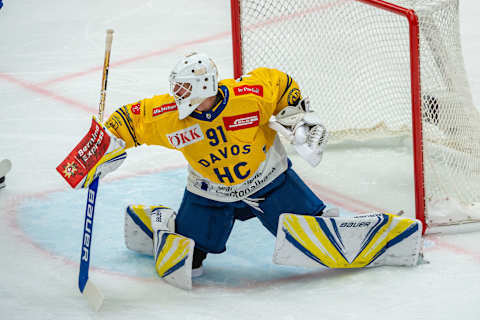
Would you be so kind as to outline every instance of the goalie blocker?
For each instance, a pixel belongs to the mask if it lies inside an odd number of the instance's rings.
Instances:
[[[401,217],[385,213],[372,213],[350,217],[315,217],[290,214],[284,214],[280,217],[273,260],[277,264],[285,265],[330,268],[359,268],[385,265],[398,266],[416,266],[422,251],[422,240],[421,235],[422,225],[419,220]]]
[[[66,181],[71,187],[77,189],[84,188],[88,188],[95,178],[99,177],[102,178],[119,167],[123,162],[127,155],[125,151],[125,142],[121,139],[116,137],[93,116],[90,128],[88,132],[64,160],[57,166],[56,170]]]

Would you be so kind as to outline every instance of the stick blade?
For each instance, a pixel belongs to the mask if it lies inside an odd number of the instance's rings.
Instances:
[[[92,281],[87,280],[87,282],[83,291],[83,296],[87,299],[88,303],[93,310],[95,311],[99,311],[103,304],[104,298],[104,296],[102,292],[94,285]]]

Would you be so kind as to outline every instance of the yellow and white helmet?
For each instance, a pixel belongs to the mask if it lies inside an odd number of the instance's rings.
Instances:
[[[169,78],[170,86],[170,93],[175,99],[178,109],[180,121],[190,115],[206,98],[217,95],[218,85],[218,71],[216,66],[212,59],[205,54],[201,53],[191,53],[183,58],[176,64],[171,73]]]

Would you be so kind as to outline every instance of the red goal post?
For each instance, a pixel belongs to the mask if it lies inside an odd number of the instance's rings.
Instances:
[[[438,134],[437,131],[448,131],[438,123],[438,108],[452,112],[437,101],[443,100],[454,100],[452,104],[452,111],[457,107],[457,101],[467,101],[466,104],[472,104],[469,92],[460,97],[450,98],[456,95],[458,90],[450,88],[444,89],[449,97],[444,99],[439,97],[443,94],[433,96],[422,91],[422,78],[428,89],[440,87],[427,82],[444,82],[451,86],[450,77],[457,79],[456,73],[466,73],[459,68],[461,72],[454,71],[447,75],[436,75],[436,78],[443,78],[443,80],[430,80],[420,74],[423,68],[425,74],[433,73],[426,67],[422,67],[421,63],[426,64],[427,58],[434,61],[430,63],[442,71],[438,73],[446,73],[445,69],[449,69],[448,62],[442,61],[444,49],[434,37],[437,30],[429,31],[422,37],[425,46],[430,46],[428,54],[421,55],[420,41],[422,32],[417,12],[413,6],[414,0],[396,0],[392,1],[372,0],[308,0],[300,1],[282,0],[274,1],[268,0],[264,1],[256,0],[231,0],[232,35],[234,70],[234,76],[238,77],[253,68],[264,66],[275,67],[283,71],[290,73],[297,79],[294,69],[296,65],[285,62],[289,60],[301,60],[301,55],[287,54],[268,54],[269,51],[273,52],[295,50],[299,42],[310,41],[310,46],[319,48],[325,41],[322,34],[327,30],[334,29],[336,37],[326,36],[327,40],[331,40],[333,47],[337,44],[339,29],[345,28],[347,33],[355,29],[350,27],[348,23],[358,25],[362,23],[366,25],[378,22],[375,17],[369,20],[372,16],[372,10],[364,16],[354,14],[343,22],[335,26],[335,17],[346,15],[345,11],[354,10],[363,11],[362,5],[376,8],[383,18],[377,20],[383,23],[389,16],[383,13],[387,12],[392,16],[401,17],[408,25],[408,31],[400,28],[397,30],[396,20],[390,24],[380,25],[379,28],[385,27],[394,32],[408,33],[408,46],[407,51],[409,66],[408,70],[410,90],[409,94],[410,122],[410,132],[413,142],[412,146],[413,160],[415,199],[415,216],[423,222],[424,232],[428,225],[437,224],[427,216],[426,199],[443,200],[450,201],[450,194],[443,195],[432,186],[432,194],[426,195],[425,186],[426,180],[431,185],[442,184],[442,181],[432,180],[429,176],[425,178],[425,153],[432,149],[425,150],[425,141],[432,142],[431,136]],[[422,7],[422,19],[433,25],[437,29],[440,24],[431,22],[438,17],[431,17],[425,13],[432,7],[431,11],[440,10],[435,7],[448,6],[444,11],[451,15],[448,19],[452,20],[451,24],[454,31],[458,18],[458,4],[458,0],[427,0],[429,7]],[[288,28],[282,30],[275,33],[283,23],[292,28],[296,28],[294,24],[304,24],[312,28],[319,26],[315,33],[316,37],[312,37],[309,30],[304,31],[307,35],[303,39],[302,30],[293,34],[288,34]],[[478,221],[467,212],[467,218],[463,218],[458,221],[450,220],[452,224]],[[424,138],[425,122],[429,127],[431,123],[436,124],[435,133],[427,132],[428,136]],[[274,41],[269,41],[268,37],[275,38],[279,43],[291,36],[290,46],[286,40],[280,48],[275,46]],[[465,148],[465,143],[461,142],[453,147],[455,153],[460,149],[474,149],[471,147]],[[473,200],[467,199],[465,206],[469,207],[471,203],[480,201],[474,194]],[[322,59],[318,56],[312,57],[318,52],[305,56],[314,60]],[[451,31],[447,36],[456,37],[459,44],[459,35]],[[478,112],[471,111],[471,106],[465,107],[478,119]],[[480,170],[480,160],[471,171]],[[324,20],[327,27],[320,27],[319,20]],[[476,161],[480,153],[475,150],[473,156]],[[428,174],[439,176],[429,167]],[[311,43],[317,40],[323,43],[318,46]],[[392,64],[396,63],[396,57],[392,52]],[[399,77],[399,83],[404,84],[407,80]],[[299,83],[302,89],[305,82],[300,79]],[[380,34],[376,41],[384,41]],[[333,18],[328,16],[330,10],[334,14]],[[311,75],[305,78],[314,79],[316,75]],[[437,225],[451,224],[443,221]],[[360,130],[352,130],[354,136]],[[459,126],[457,121],[454,125],[450,124],[447,126]],[[303,64],[308,64],[308,59],[304,59]],[[343,59],[351,59],[347,54]],[[435,154],[434,158],[444,157]],[[444,46],[448,47],[451,43],[447,42]],[[461,54],[459,59],[463,68]],[[304,73],[309,73],[307,66]],[[438,19],[445,19],[435,12],[439,16]],[[398,36],[401,42],[403,36]],[[312,101],[315,107],[315,97]],[[254,40],[255,36],[261,40]],[[426,112],[431,119],[427,119]],[[445,143],[438,143],[444,147]],[[310,91],[304,94],[311,95]],[[477,130],[473,136],[477,136]],[[453,163],[447,166],[457,165]],[[377,57],[373,56],[372,61]],[[475,179],[479,177],[477,173]]]

